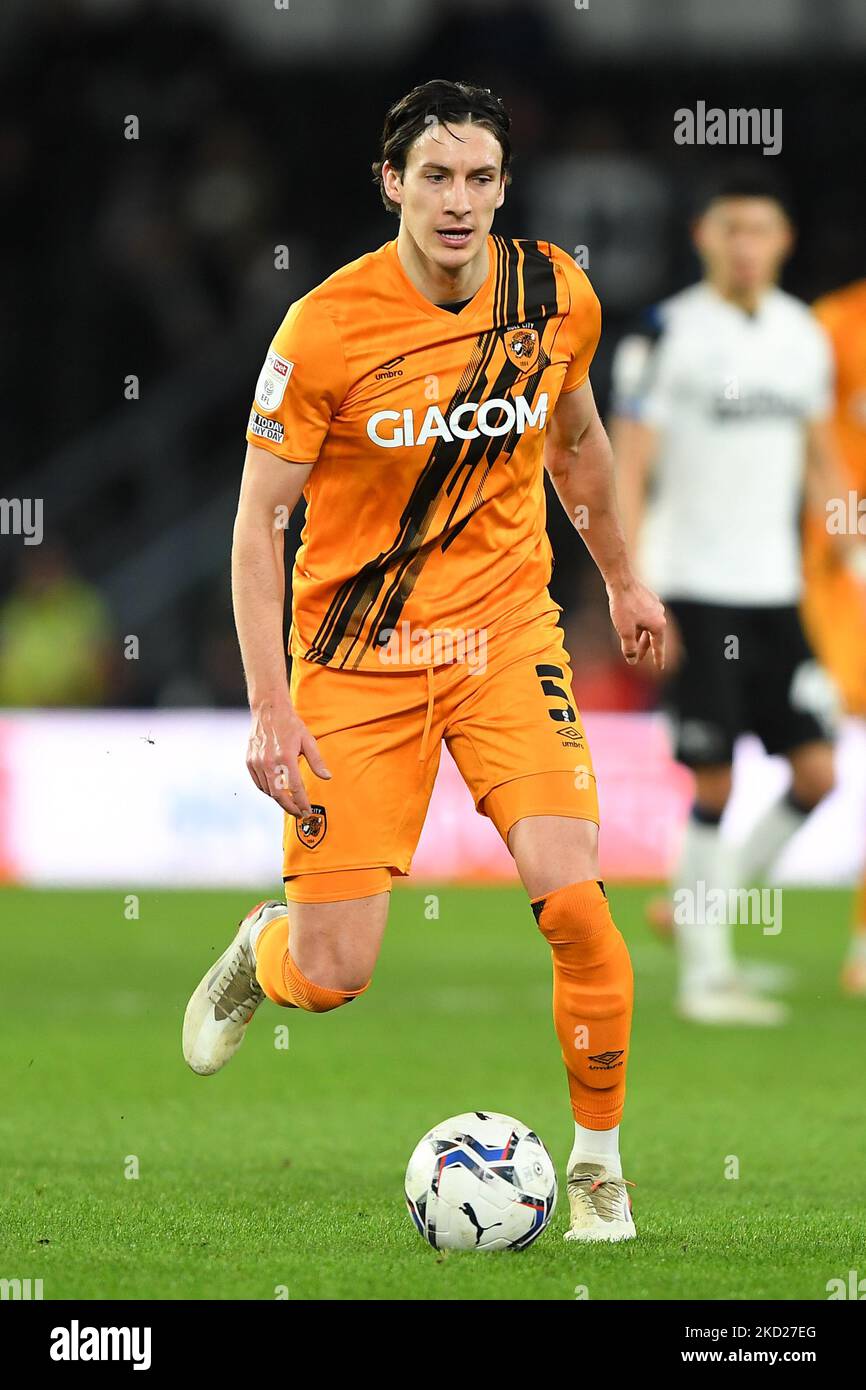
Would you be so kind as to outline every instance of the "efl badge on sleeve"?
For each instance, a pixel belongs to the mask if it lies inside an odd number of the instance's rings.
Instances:
[[[287,382],[292,372],[294,363],[282,357],[271,349],[268,353],[258,379],[255,394],[255,403],[261,413],[272,414],[278,409],[282,402]]]
[[[296,820],[296,832],[299,840],[307,848],[314,848],[321,843],[326,833],[327,827],[327,817],[325,808],[320,805],[312,805],[310,814]]]
[[[534,368],[538,360],[540,344],[538,332],[534,329],[515,328],[506,330],[504,337],[505,350],[509,360],[512,364],[522,371],[529,371]]]

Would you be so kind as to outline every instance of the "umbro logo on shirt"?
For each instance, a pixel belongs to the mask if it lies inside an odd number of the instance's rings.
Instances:
[[[398,365],[405,360],[404,354],[393,358],[382,364],[375,374],[375,380],[389,380],[403,375],[402,370],[397,370]]]

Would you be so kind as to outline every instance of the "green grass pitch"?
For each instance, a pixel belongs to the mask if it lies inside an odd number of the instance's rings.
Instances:
[[[238,893],[141,891],[139,920],[126,920],[123,892],[0,892],[5,927],[0,1178],[3,1207],[0,1277],[43,1278],[44,1298],[274,1299],[460,1299],[644,1299],[825,1299],[827,1280],[866,1270],[862,1168],[866,1002],[841,999],[836,982],[848,926],[850,894],[785,890],[783,931],[774,937],[743,927],[743,954],[796,968],[792,1022],[777,1031],[698,1029],[672,1017],[672,955],[643,925],[644,889],[611,887],[612,908],[633,952],[638,991],[623,1140],[624,1172],[632,1181],[638,1240],[627,1246],[583,1248],[562,1242],[567,1216],[563,1169],[573,1135],[565,1078],[551,1019],[549,951],[518,888],[441,889],[436,920],[425,914],[427,888],[397,890],[374,984],[360,1002],[323,1017],[263,1005],[237,1058],[216,1078],[196,1078],[181,1061],[180,1026],[188,995],[254,899]],[[439,1254],[421,1242],[403,1205],[402,1178],[411,1149],[428,1127],[454,1113],[484,1107],[512,1113],[541,1133],[560,1171],[560,1202],[551,1224],[535,1246],[520,1254]],[[288,1049],[275,1046],[279,1026],[288,1025]]]

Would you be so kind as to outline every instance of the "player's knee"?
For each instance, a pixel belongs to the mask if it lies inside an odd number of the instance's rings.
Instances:
[[[304,1007],[323,1012],[339,1007],[363,994],[370,987],[388,911],[390,872],[374,870],[339,871],[289,879],[286,884],[290,924],[289,943],[292,994]]]
[[[329,950],[328,942],[312,943],[307,939],[300,942],[290,941],[290,950],[293,968],[311,984],[323,991],[354,996],[365,989],[371,982],[375,961],[375,954],[371,951],[359,949],[348,955],[342,950]]]
[[[721,818],[730,796],[732,787],[732,768],[726,765],[695,769],[695,798],[693,814],[697,819],[716,820]]]
[[[815,809],[820,802],[834,790],[836,781],[832,763],[829,759],[800,772],[793,780],[790,797],[798,809],[808,813]]]
[[[371,982],[372,972],[368,969],[356,969],[337,966],[330,969],[320,969],[313,972],[315,981],[320,988],[344,994],[353,996],[367,988]]]
[[[574,955],[575,949],[592,943],[594,956],[603,937],[606,955],[613,946],[614,936],[622,940],[611,917],[606,895],[599,880],[588,880],[555,890],[531,905],[539,928],[554,951]]]
[[[303,973],[289,952],[286,963],[286,982],[297,1005],[311,1012],[329,1012],[357,999],[369,989],[373,978],[367,973],[356,969],[341,967],[313,969],[312,975]]]
[[[811,812],[835,789],[835,778],[831,772],[811,780],[806,788],[802,789],[797,796],[797,800],[804,810]]]

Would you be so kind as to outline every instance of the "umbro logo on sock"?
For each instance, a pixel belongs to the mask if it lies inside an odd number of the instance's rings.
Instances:
[[[589,1056],[588,1061],[595,1065],[590,1067],[590,1069],[598,1069],[609,1070],[622,1065],[622,1058],[624,1054],[624,1050],[611,1050],[603,1053]]]

